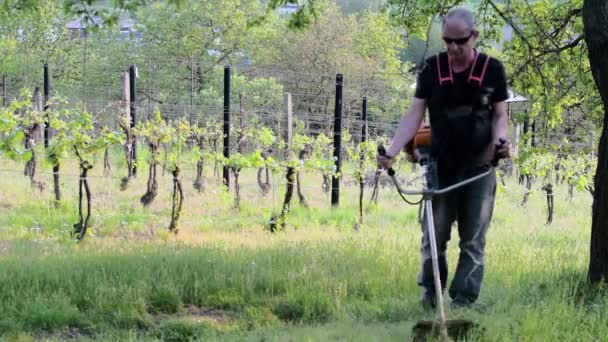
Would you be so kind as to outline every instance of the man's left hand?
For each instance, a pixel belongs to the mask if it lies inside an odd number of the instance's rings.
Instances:
[[[511,158],[512,155],[511,144],[508,138],[501,138],[495,143],[496,147],[496,157],[499,159],[506,159]]]

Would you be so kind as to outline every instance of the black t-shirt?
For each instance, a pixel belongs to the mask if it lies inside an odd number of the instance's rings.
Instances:
[[[496,103],[504,101],[509,97],[507,89],[506,78],[504,68],[501,62],[495,58],[489,57],[490,58],[482,86],[493,88],[492,102]],[[426,99],[430,99],[434,92],[437,92],[439,85],[439,81],[436,56],[432,56],[426,60],[422,70],[418,77],[417,85],[415,93],[415,98]],[[478,85],[468,83],[468,77],[470,73],[470,67],[464,71],[459,73],[453,73],[454,81],[454,88],[460,90],[455,92],[462,95],[456,99],[456,104],[469,104],[473,95],[472,89]],[[446,71],[442,70],[442,73]]]
[[[427,100],[433,138],[432,154],[438,162],[440,174],[462,174],[469,170],[489,163],[494,155],[494,145],[490,138],[482,144],[483,148],[474,151],[466,147],[465,141],[470,140],[471,130],[467,123],[468,130],[460,130],[444,123],[447,122],[445,111],[468,106],[474,109],[479,101],[481,90],[489,91],[488,99],[489,103],[486,120],[486,125],[493,122],[493,104],[504,101],[508,98],[506,79],[504,68],[501,62],[494,58],[490,57],[483,82],[481,86],[475,82],[469,82],[471,67],[459,73],[453,73],[453,83],[440,85],[437,64],[437,55],[427,59],[418,79],[415,97]],[[442,65],[442,76],[449,75],[449,70]],[[476,63],[483,63],[482,57]],[[476,133],[480,129],[473,129]]]

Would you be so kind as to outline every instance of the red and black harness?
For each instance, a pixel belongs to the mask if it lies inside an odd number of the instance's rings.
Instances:
[[[482,86],[490,59],[490,57],[482,53],[475,52],[475,57],[468,78],[468,82],[472,84],[476,83],[478,87]],[[447,85],[451,85],[454,83],[454,79],[451,65],[449,61],[448,53],[444,52],[436,55],[436,60],[438,72],[439,85],[442,86]]]
[[[491,57],[475,51],[474,59],[469,71],[466,85],[454,82],[460,79],[458,74],[454,75],[448,54],[444,52],[437,55],[436,58],[439,89],[431,95],[429,104],[432,132],[432,154],[441,160],[442,165],[448,165],[456,167],[469,163],[491,143],[493,107],[490,99],[492,88],[486,88],[485,82]],[[466,102],[470,94],[471,103]]]

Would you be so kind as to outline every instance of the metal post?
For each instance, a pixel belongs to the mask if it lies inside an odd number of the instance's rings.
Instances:
[[[532,134],[531,145],[533,148],[536,147],[536,119],[534,119],[531,126]]]
[[[529,117],[527,113],[526,112],[526,117],[524,118],[523,129],[523,136],[525,137],[527,134],[529,130],[530,123],[529,121]]]
[[[334,145],[334,152],[333,154],[336,168],[335,172],[339,174],[341,170],[341,121],[343,102],[343,74],[336,74],[336,81],[335,108],[333,147]],[[340,180],[335,174],[332,178],[331,205],[335,207],[339,205],[339,200]]]
[[[223,155],[227,160],[230,156],[230,93],[231,87],[230,82],[231,74],[231,70],[229,66],[224,67],[224,115],[223,132],[224,136],[223,147]],[[223,166],[223,181],[225,186],[229,189],[229,170],[228,166]]]
[[[293,120],[292,99],[292,95],[287,91],[284,95],[284,109],[286,117],[285,130],[285,134],[284,138],[286,146],[284,157],[287,161],[291,156],[291,147],[293,132]]]
[[[58,207],[61,199],[60,177],[60,166],[58,162],[56,165],[53,165],[53,178],[55,201],[55,206]],[[48,64],[44,64],[44,83],[43,88],[44,104],[43,104],[45,112],[49,109],[50,85],[50,75],[49,71]],[[49,145],[51,127],[47,114],[44,127],[44,143],[46,149]]]
[[[131,65],[129,69],[129,77],[130,99],[130,116],[131,118],[130,125],[131,131],[135,126],[137,117],[136,116],[136,85],[137,69],[135,65]],[[136,163],[137,159],[137,139],[133,136],[132,143],[132,149],[131,149],[133,165],[132,168],[132,175],[136,177],[137,169]]]
[[[243,116],[244,114],[242,104],[242,93],[239,93],[238,97],[239,101],[239,133],[237,141],[237,151],[238,153],[242,153],[243,148],[242,143],[244,134],[243,133]]]
[[[362,105],[361,120],[361,129],[360,148],[359,173],[360,171],[359,180],[360,191],[359,196],[359,228],[363,222],[363,207],[364,185],[364,176],[363,174],[365,159],[364,145],[366,141],[367,137],[367,98],[363,97]]]
[[[362,120],[361,132],[362,136],[361,137],[361,143],[365,143],[367,139],[368,130],[367,113],[367,98],[363,97],[362,105],[362,109],[361,122]]]
[[[44,104],[43,104],[45,113],[49,107],[48,100],[49,102],[50,84],[50,78],[48,64],[44,64],[44,87],[43,92],[44,98]],[[47,114],[44,126],[44,145],[47,149],[49,145],[49,140],[50,124],[49,119]]]

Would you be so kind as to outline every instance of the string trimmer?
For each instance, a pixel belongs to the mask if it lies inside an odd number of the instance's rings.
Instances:
[[[438,254],[433,216],[432,197],[453,191],[478,180],[488,175],[494,171],[494,167],[480,174],[445,188],[437,189],[436,173],[435,164],[430,157],[430,130],[426,128],[418,131],[415,138],[407,145],[406,150],[411,160],[417,162],[421,165],[424,176],[424,184],[422,189],[403,189],[395,176],[395,172],[391,167],[387,171],[402,198],[406,195],[422,195],[424,219],[420,222],[430,238],[431,254],[438,320],[434,321],[418,321],[413,328],[414,341],[425,341],[429,336],[440,337],[445,341],[465,338],[471,329],[479,326],[470,320],[458,319],[450,320],[446,319],[438,262]],[[378,154],[384,156],[386,152],[383,146],[378,146]],[[497,159],[491,164],[495,167]]]

